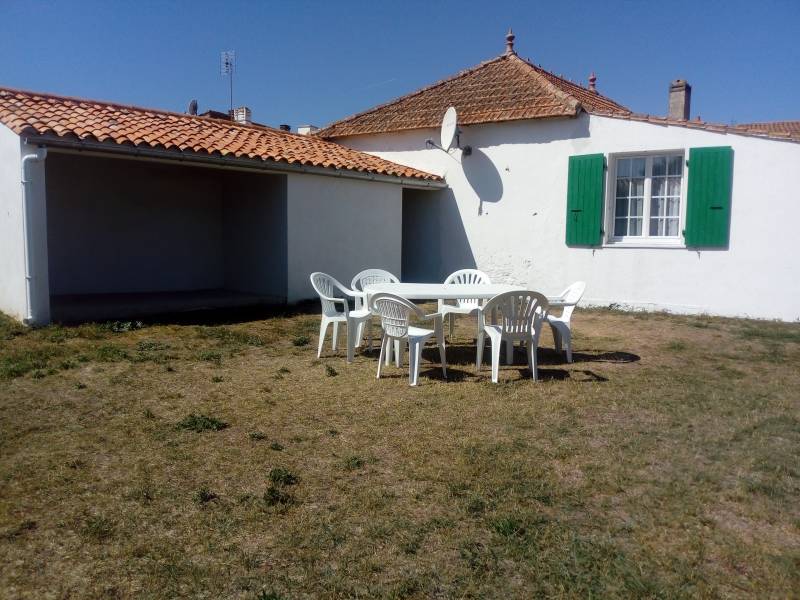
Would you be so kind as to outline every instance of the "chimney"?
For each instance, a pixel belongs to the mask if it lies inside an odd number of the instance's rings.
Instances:
[[[288,124],[280,124],[278,128],[282,131],[290,132],[291,130],[291,126]]]
[[[678,79],[671,82],[669,89],[668,117],[672,119],[683,120],[688,120],[690,116],[691,86],[686,80]]]
[[[297,127],[297,133],[303,135],[310,135],[315,133],[320,129],[316,126],[312,125],[303,125]]]
[[[251,109],[245,106],[241,106],[243,107],[234,108],[230,113],[232,120],[238,123],[245,124],[251,124]]]

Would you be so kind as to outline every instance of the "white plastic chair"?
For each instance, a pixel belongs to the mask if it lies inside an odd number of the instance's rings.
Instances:
[[[447,377],[446,359],[442,316],[438,313],[427,315],[418,307],[408,300],[395,294],[374,294],[370,301],[370,308],[380,316],[383,332],[377,374],[380,379],[385,356],[390,352],[393,344],[399,345],[404,341],[408,343],[409,353],[409,381],[411,386],[417,386],[422,348],[430,337],[435,335],[439,351],[443,377]],[[421,320],[434,320],[434,330],[416,327],[409,324],[410,318],[412,314]],[[398,367],[401,362],[401,355],[398,350],[397,355]]]
[[[452,339],[454,327],[454,317],[456,314],[467,315],[473,314],[480,309],[481,304],[481,300],[472,298],[464,298],[455,300],[455,304],[448,304],[443,300],[439,300],[438,305],[438,312],[448,319],[449,323],[449,335]],[[445,279],[444,284],[492,284],[488,275],[479,270],[473,269],[462,269],[451,274]]]
[[[354,357],[354,349],[357,344],[358,338],[357,333],[365,321],[369,319],[370,313],[368,309],[349,310],[347,297],[355,297],[353,291],[346,288],[332,276],[319,272],[315,272],[310,275],[311,284],[319,296],[322,306],[322,316],[319,336],[318,357],[321,356],[324,341],[328,325],[333,324],[332,349],[336,352],[339,323],[344,322],[347,327],[347,362],[352,362]],[[338,310],[336,304],[341,304],[342,310]]]
[[[581,299],[585,291],[586,282],[578,281],[569,286],[560,296],[564,302],[564,306],[561,316],[547,314],[547,321],[551,328],[553,336],[556,351],[560,352],[563,344],[566,349],[567,362],[572,364],[571,323],[571,316],[576,306]]]
[[[355,298],[355,306],[356,310],[364,308],[364,304],[366,297],[363,290],[369,285],[380,283],[399,283],[399,279],[391,273],[385,270],[379,269],[367,269],[360,272],[353,277],[351,284],[352,290],[358,294]],[[372,329],[370,319],[365,322],[367,329],[368,349],[372,351]],[[363,329],[364,325],[362,325],[359,330],[358,334],[359,342],[363,337]]]
[[[492,371],[492,382],[498,383],[501,344],[505,341],[508,350],[508,362],[511,362],[514,341],[524,341],[527,349],[528,363],[534,380],[538,380],[537,355],[538,342],[542,326],[548,310],[548,301],[542,294],[532,291],[512,291],[497,295],[488,301],[479,311],[479,329],[477,345],[476,370],[480,371],[483,357],[485,335],[489,336],[491,343]],[[491,322],[486,324],[486,315],[490,315]]]

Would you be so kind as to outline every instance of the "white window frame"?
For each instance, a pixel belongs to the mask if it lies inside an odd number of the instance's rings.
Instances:
[[[606,180],[606,195],[604,221],[604,247],[653,248],[686,248],[683,233],[686,217],[686,204],[688,176],[688,168],[686,164],[686,149],[682,148],[665,149],[617,153],[608,155],[608,170]],[[680,154],[682,158],[682,169],[680,198],[678,236],[649,236],[650,219],[651,177],[645,176],[644,191],[642,232],[647,234],[640,236],[614,236],[616,198],[617,160],[622,159],[639,157],[647,159],[646,173],[652,173],[652,158],[656,156],[673,155]]]

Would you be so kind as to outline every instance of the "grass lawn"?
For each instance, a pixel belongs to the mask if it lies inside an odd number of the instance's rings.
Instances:
[[[471,321],[463,317],[448,351],[451,379],[443,382],[437,364],[424,362],[418,388],[409,388],[406,369],[387,368],[384,379],[375,380],[376,357],[363,354],[346,366],[343,350],[316,358],[317,314],[245,315],[238,322],[83,325],[27,331],[0,316],[0,596],[7,598],[415,598],[798,597],[800,593],[800,325],[584,310],[575,314],[575,364],[566,365],[553,351],[549,331],[539,352],[541,382],[530,381],[521,351],[514,366],[501,366],[501,383],[491,385],[488,366],[476,376]]]

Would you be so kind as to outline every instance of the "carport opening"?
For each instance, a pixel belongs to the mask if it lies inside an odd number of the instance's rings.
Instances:
[[[287,276],[286,197],[286,176],[84,155],[51,153],[46,163],[49,276],[51,311],[53,321],[75,321],[120,318],[193,310],[286,302]]]

